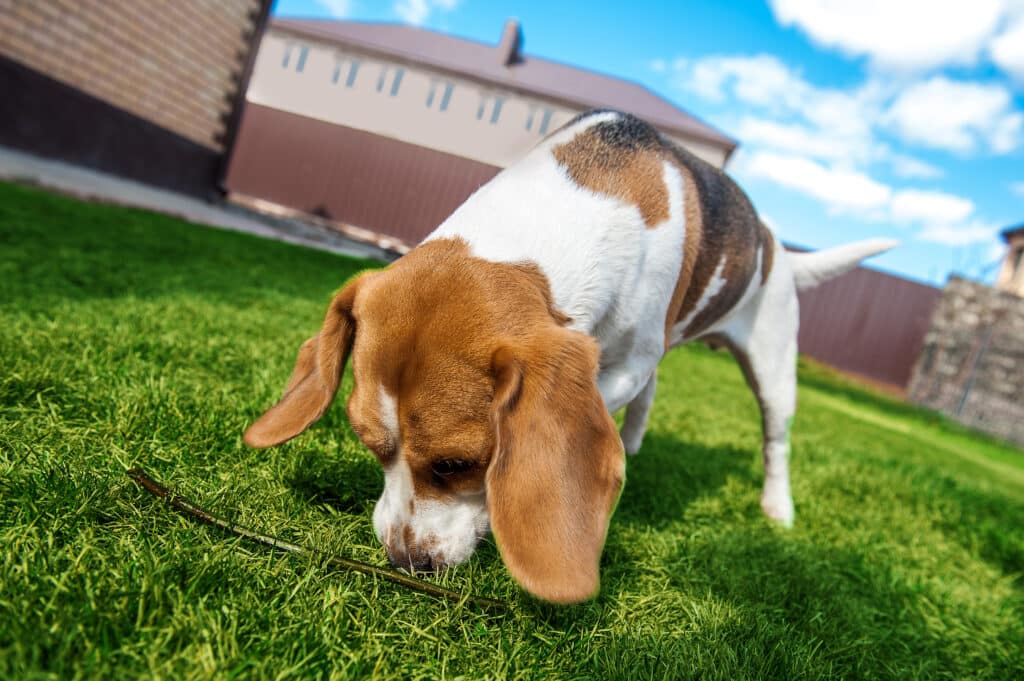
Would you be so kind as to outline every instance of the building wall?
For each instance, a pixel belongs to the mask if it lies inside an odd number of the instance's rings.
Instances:
[[[945,288],[932,320],[923,349],[915,366],[908,394],[917,403],[941,411],[968,425],[1024,445],[1024,343],[1024,299],[979,283],[952,276]]]
[[[139,2],[135,0],[5,0],[8,7],[0,11],[0,54],[209,148],[222,149],[226,117],[231,112],[232,100],[261,4],[259,0],[176,0],[172,2]]]
[[[581,112],[580,108],[495,88],[490,85],[344,47],[292,35],[280,29],[271,28],[262,42],[246,100],[252,103],[367,132],[503,168],[515,162],[545,136]],[[676,141],[720,168],[725,162],[725,151],[698,141],[674,136]]]
[[[207,193],[215,189],[222,156],[231,138],[233,118],[241,99],[238,95],[270,6],[270,0],[0,0],[0,143],[181,190]]]

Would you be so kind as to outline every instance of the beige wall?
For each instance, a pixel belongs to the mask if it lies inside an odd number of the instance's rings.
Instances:
[[[1005,259],[995,287],[1024,297],[1024,234],[1016,234],[1010,241]]]
[[[554,131],[582,110],[559,103],[536,99],[469,80],[315,41],[295,38],[282,31],[269,30],[262,41],[246,99],[258,104],[392,138],[504,168],[512,163],[534,146],[548,132]],[[725,161],[724,151],[696,141],[672,137],[691,151],[720,167]],[[446,111],[440,108],[447,85],[452,87]],[[353,62],[359,62],[353,84],[347,85]],[[400,69],[403,76],[393,96],[394,79]],[[495,121],[494,111],[497,100],[502,102]],[[426,106],[434,89],[431,106]]]
[[[226,119],[229,115],[261,0],[0,0],[0,54],[213,150],[221,151]]]

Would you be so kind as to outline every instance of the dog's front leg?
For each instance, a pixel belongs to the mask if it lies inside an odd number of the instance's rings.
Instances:
[[[642,389],[629,403],[626,409],[621,435],[625,450],[629,454],[636,454],[640,449],[646,429],[648,417],[655,393],[657,378],[657,372],[653,371]]]
[[[598,387],[609,413],[614,413],[631,403],[645,385],[652,371],[649,367],[639,368],[632,365],[603,368],[598,377]]]

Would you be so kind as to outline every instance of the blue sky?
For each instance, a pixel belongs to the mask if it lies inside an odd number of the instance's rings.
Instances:
[[[1024,222],[1024,0],[785,0],[581,2],[462,0],[276,0],[275,15],[405,22],[494,45],[508,16],[521,20],[526,53],[638,81],[740,141],[740,149],[727,168],[751,197],[763,218],[788,242],[818,249],[875,235],[898,238],[903,246],[871,262],[878,268],[940,285],[952,271],[991,281],[1002,253],[999,229]]]

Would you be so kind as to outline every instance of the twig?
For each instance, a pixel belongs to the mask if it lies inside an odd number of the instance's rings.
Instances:
[[[235,535],[277,550],[302,555],[317,555],[316,551],[260,533],[251,529],[223,520],[168,489],[151,477],[143,469],[135,467],[127,471],[127,475],[149,493],[164,500],[173,508],[199,521],[215,526]],[[338,556],[324,556],[328,565],[377,577],[425,594],[455,602],[471,603],[485,610],[496,612],[507,611],[507,604],[499,600],[463,594],[436,586],[397,571]]]

